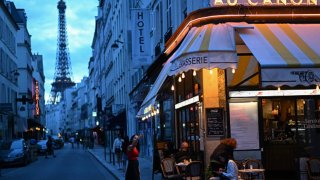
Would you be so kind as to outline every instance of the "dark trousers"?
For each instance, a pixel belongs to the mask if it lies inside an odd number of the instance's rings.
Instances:
[[[137,160],[129,160],[128,163],[128,165],[126,173],[125,180],[140,180],[140,174],[139,165],[139,161]]]
[[[210,164],[213,176],[217,177],[218,176],[220,175],[216,172],[220,172],[219,171],[220,168],[224,169],[225,167],[225,165],[220,162],[213,160],[210,162]]]

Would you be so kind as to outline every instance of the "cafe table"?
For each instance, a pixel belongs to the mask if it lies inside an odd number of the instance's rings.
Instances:
[[[249,169],[244,169],[238,170],[239,173],[241,178],[244,179],[251,179],[249,180],[253,179],[253,176],[259,175],[259,178],[261,174],[261,179],[263,179],[264,180],[265,178],[264,174],[265,170],[266,169],[257,169],[251,168]]]
[[[180,175],[185,176],[186,171],[185,173],[186,169],[186,168],[189,163],[190,162],[186,160],[183,162],[178,163],[177,162],[176,167],[178,167],[179,173]]]

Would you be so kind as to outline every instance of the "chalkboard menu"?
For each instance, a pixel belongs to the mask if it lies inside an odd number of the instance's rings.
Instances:
[[[224,123],[223,108],[207,108],[206,111],[207,132],[208,133],[206,133],[208,137],[223,136],[224,136]]]

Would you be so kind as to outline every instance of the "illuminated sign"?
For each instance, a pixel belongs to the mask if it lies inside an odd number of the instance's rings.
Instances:
[[[193,103],[199,102],[199,96],[194,96],[196,97],[191,98],[177,104],[175,104],[175,109],[178,109],[184,107]]]
[[[144,109],[144,114],[146,114],[152,111],[153,110],[153,106],[151,105],[150,105],[145,108]]]
[[[318,5],[318,0],[212,0],[210,4],[211,4],[212,7],[217,6],[228,6],[245,5],[254,6],[265,5],[269,5],[267,6],[274,5],[309,5],[314,6]]]
[[[244,97],[262,97],[281,96],[305,96],[320,95],[320,90],[316,89],[307,89],[303,90],[270,90],[252,91],[231,91],[230,90],[229,95],[231,98]]]
[[[35,115],[38,116],[40,115],[40,111],[39,100],[39,94],[40,96],[39,92],[39,88],[38,81],[36,81],[35,84]]]

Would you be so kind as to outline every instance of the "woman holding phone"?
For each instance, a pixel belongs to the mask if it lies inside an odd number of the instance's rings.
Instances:
[[[125,179],[128,180],[140,180],[140,174],[138,157],[139,155],[139,147],[138,149],[139,143],[139,135],[135,134],[130,139],[130,144],[128,147],[127,151],[128,163]]]

